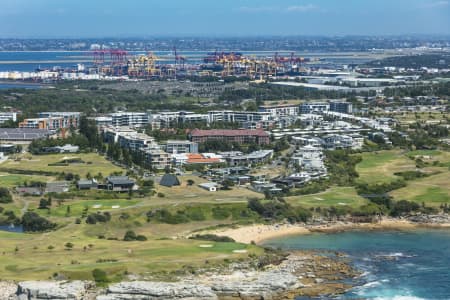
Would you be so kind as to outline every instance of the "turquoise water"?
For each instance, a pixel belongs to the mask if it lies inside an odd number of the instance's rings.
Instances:
[[[342,251],[347,254],[356,268],[363,272],[359,278],[355,279],[356,287],[346,294],[336,299],[395,299],[399,300],[420,299],[450,299],[450,230],[420,230],[418,231],[360,232],[356,231],[331,234],[315,234],[303,236],[286,237],[268,241],[265,245],[287,249],[312,249]]]

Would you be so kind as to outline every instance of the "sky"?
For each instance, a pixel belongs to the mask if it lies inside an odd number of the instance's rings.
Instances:
[[[450,0],[121,0],[0,0],[0,37],[139,37],[162,36],[209,36],[213,37],[228,36],[297,35],[384,35],[427,34],[450,35]]]

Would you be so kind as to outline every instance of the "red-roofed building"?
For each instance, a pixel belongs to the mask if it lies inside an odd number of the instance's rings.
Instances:
[[[271,143],[270,142],[269,134],[262,130],[250,130],[246,129],[230,130],[219,130],[221,129],[206,130],[194,129],[190,134],[191,140],[194,142],[200,143],[212,140],[217,140],[221,141],[234,142],[241,144],[245,144],[254,143],[262,145]]]
[[[222,162],[222,160],[220,158],[216,157],[209,157],[205,156],[202,154],[187,154],[187,164],[213,164]]]

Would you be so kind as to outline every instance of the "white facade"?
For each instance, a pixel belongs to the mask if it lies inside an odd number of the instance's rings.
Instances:
[[[0,112],[0,124],[1,124],[9,120],[11,120],[15,122],[17,121],[17,113],[15,112]]]
[[[260,112],[268,112],[274,118],[286,116],[297,116],[299,113],[299,106],[297,105],[268,105],[266,106],[260,106],[259,109]]]
[[[303,114],[319,113],[329,111],[330,108],[330,104],[325,102],[313,102],[311,103],[305,103],[301,105],[300,106],[300,113]]]
[[[210,192],[216,192],[218,189],[218,185],[216,183],[210,182],[206,182],[208,183],[202,183],[198,185],[200,187]]]
[[[312,146],[305,146],[300,148],[294,155],[292,159],[294,163],[303,169],[310,170],[324,170],[325,166],[323,161],[324,157],[321,148],[316,147]]]
[[[147,113],[139,112],[120,112],[116,113],[113,113],[110,115],[112,119],[112,125],[115,126],[124,126],[137,127],[141,127],[145,126],[149,124],[149,116]]]

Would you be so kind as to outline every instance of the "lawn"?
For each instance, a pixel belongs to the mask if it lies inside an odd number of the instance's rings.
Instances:
[[[55,273],[61,273],[72,279],[92,279],[91,272],[94,268],[101,268],[108,272],[109,277],[114,280],[119,280],[125,271],[131,273],[148,275],[153,274],[162,274],[191,267],[206,267],[224,263],[224,259],[236,260],[240,258],[245,258],[250,253],[261,254],[263,250],[256,246],[233,243],[221,243],[183,239],[171,240],[161,240],[149,238],[146,242],[129,242],[100,239],[85,236],[82,232],[89,227],[98,227],[103,225],[73,225],[55,232],[40,234],[17,234],[0,232],[0,252],[4,254],[0,255],[0,278],[5,279],[25,280],[30,279],[47,279]],[[69,241],[74,245],[72,250],[66,250],[64,245]],[[248,253],[236,253],[232,251],[246,249]],[[98,262],[100,258],[111,262]],[[199,245],[212,245],[207,248]],[[54,249],[49,249],[50,244]]]
[[[397,119],[400,123],[404,124],[408,124],[417,122],[426,122],[428,121],[433,122],[437,121],[442,120],[449,117],[449,113],[435,112],[405,112],[401,113],[389,113],[390,117]],[[385,114],[385,112],[382,113]]]
[[[399,150],[389,150],[387,151],[382,151],[362,153],[363,160],[355,167],[359,175],[358,182],[376,183],[377,182],[387,182],[400,178],[393,173],[414,170],[415,170],[415,165],[414,161],[408,158]]]
[[[390,193],[394,198],[396,200],[406,200],[415,201],[419,203],[425,202],[426,204],[438,206],[443,203],[447,203],[450,204],[450,171],[445,171],[445,172],[435,175],[409,182],[407,187],[396,190]]]
[[[405,154],[409,157],[414,158],[417,156],[427,156],[434,157],[442,154],[443,152],[436,150],[415,150],[407,153]]]
[[[287,197],[286,200],[291,204],[297,206],[311,207],[315,207],[322,206],[320,207],[341,206],[348,206],[356,208],[368,202],[366,200],[358,195],[353,187],[333,187],[328,190],[324,192],[310,195],[297,196]]]
[[[0,186],[2,187],[6,187],[11,188],[22,185],[26,182],[29,183],[33,181],[46,182],[53,180],[53,178],[52,177],[44,176],[32,175],[10,174],[4,173],[0,173]]]
[[[234,187],[230,190],[222,190],[215,192],[210,192],[198,186],[201,183],[208,182],[205,179],[191,175],[187,175],[178,177],[181,182],[181,186],[167,187],[161,186],[155,181],[156,191],[164,194],[164,198],[158,198],[151,201],[154,203],[169,204],[182,204],[187,202],[192,203],[216,203],[239,202],[246,202],[250,198],[254,197],[259,198],[263,198],[263,195],[255,192],[244,187]],[[193,186],[188,186],[186,182],[190,179],[194,181]]]
[[[124,171],[120,167],[116,166],[102,156],[94,153],[81,153],[79,154],[62,154],[40,155],[22,155],[21,160],[9,160],[1,165],[0,169],[11,169],[37,171],[60,172],[77,174],[81,177],[84,178],[89,171],[93,176],[101,172],[104,177],[114,172],[120,172]],[[80,158],[85,163],[70,163],[69,165],[55,166],[50,166],[48,165],[62,162],[63,160],[68,158]]]
[[[113,200],[76,200],[74,201],[68,200],[64,202],[59,206],[54,204],[50,211],[50,216],[57,217],[63,217],[67,216],[68,207],[70,207],[69,212],[70,210],[69,216],[80,217],[84,209],[88,207],[88,213],[94,213],[98,211],[107,211],[111,212],[135,205],[141,202],[140,200],[115,199]],[[37,209],[38,205],[38,201],[37,201],[30,205],[29,209]],[[36,211],[44,215],[48,215],[48,211],[45,209]],[[57,202],[54,199],[53,202]]]

